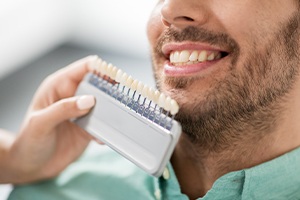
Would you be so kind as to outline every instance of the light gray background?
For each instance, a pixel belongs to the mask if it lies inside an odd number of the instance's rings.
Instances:
[[[140,0],[112,0],[108,1],[100,0],[25,0],[2,0],[0,4],[0,99],[0,128],[7,129],[12,132],[17,133],[32,97],[39,84],[47,75],[83,57],[96,54],[127,72],[127,73],[149,85],[154,86],[149,55],[149,49],[146,34],[146,25],[148,17],[156,1]],[[5,200],[11,188],[11,185],[0,185],[0,200]]]

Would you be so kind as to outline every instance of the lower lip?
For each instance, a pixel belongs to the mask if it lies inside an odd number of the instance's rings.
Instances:
[[[219,60],[214,60],[216,61],[209,61],[201,63],[187,65],[181,66],[177,66],[173,65],[168,61],[165,62],[164,67],[164,71],[165,75],[170,76],[188,76],[196,74],[202,73],[208,69],[213,67]]]

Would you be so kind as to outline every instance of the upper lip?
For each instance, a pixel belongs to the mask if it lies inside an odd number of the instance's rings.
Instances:
[[[203,43],[196,43],[192,42],[194,43],[168,43],[162,46],[162,52],[166,58],[169,58],[170,54],[174,51],[191,50],[197,50],[201,51],[202,50],[213,51],[217,51],[228,54],[230,53],[228,50],[212,46],[212,45],[205,44]]]

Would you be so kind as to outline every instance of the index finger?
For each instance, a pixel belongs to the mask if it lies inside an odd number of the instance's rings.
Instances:
[[[57,74],[55,73],[57,75],[62,78],[70,80],[75,83],[79,83],[88,72],[92,72],[96,63],[98,56],[88,56],[77,61],[58,71]]]
[[[36,93],[38,98],[47,98],[45,102],[54,102],[61,99],[73,96],[76,91],[77,86],[84,77],[88,72],[92,72],[95,66],[99,56],[88,56],[73,63],[61,69],[49,76],[44,81],[41,85]],[[47,99],[50,96],[51,101]]]

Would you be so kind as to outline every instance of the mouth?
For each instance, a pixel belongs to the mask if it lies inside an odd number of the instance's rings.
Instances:
[[[173,44],[169,44],[164,46],[162,50],[166,60],[164,67],[164,71],[166,75],[171,76],[179,76],[190,75],[194,73],[200,73],[206,69],[211,68],[226,58],[230,53],[225,50],[220,50],[216,48],[211,47],[197,44],[183,44],[179,45]]]
[[[171,52],[171,54],[169,56],[170,63],[174,65],[175,66],[179,66],[188,65],[206,62],[219,60],[220,59],[225,57],[229,54],[226,52],[218,51],[198,50],[188,51],[190,50],[182,50],[184,51],[179,51]]]

